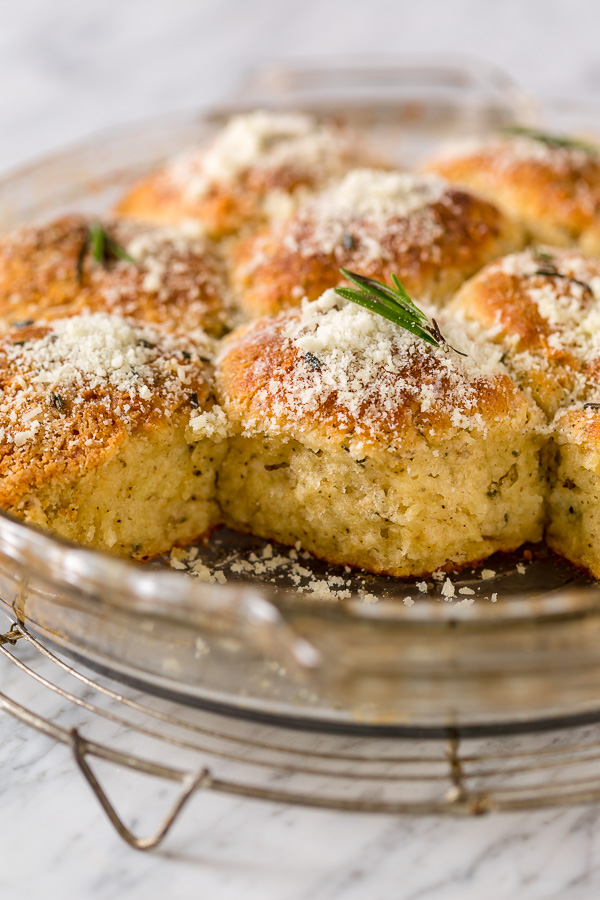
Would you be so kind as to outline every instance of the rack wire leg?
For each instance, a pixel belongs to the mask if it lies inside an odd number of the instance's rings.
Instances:
[[[145,851],[156,848],[164,839],[178,818],[183,808],[193,793],[197,788],[210,786],[212,779],[209,770],[205,768],[197,773],[190,773],[184,777],[182,783],[183,787],[181,794],[155,834],[145,838],[136,837],[122,821],[91,768],[86,759],[87,747],[85,739],[81,737],[76,729],[71,729],[69,733],[74,758],[78,767],[93,791],[113,826],[122,839],[135,849]]]

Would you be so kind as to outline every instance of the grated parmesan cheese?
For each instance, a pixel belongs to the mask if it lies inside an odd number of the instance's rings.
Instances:
[[[85,380],[89,387],[93,388],[106,381],[119,390],[135,397],[138,393],[139,382],[150,384],[155,380],[149,364],[158,356],[154,345],[144,337],[144,329],[136,327],[120,317],[100,313],[91,315],[83,315],[55,321],[47,334],[40,339],[21,346],[6,345],[5,353],[10,361],[36,371],[30,379],[34,384],[61,385],[81,384]]]
[[[173,409],[190,403],[190,384],[203,376],[203,359],[209,345],[206,335],[195,330],[192,340],[160,331],[154,327],[105,313],[95,313],[54,320],[21,341],[16,341],[9,335],[2,344],[1,351],[6,402],[0,405],[0,413],[3,417],[2,440],[22,448],[48,426],[55,441],[61,429],[71,446],[76,440],[71,433],[73,416],[63,412],[66,408],[74,410],[86,403],[89,394],[97,392],[96,402],[115,413],[127,426],[142,413],[140,404],[154,402],[156,410],[169,417]],[[100,428],[111,425],[111,418],[97,420]],[[91,435],[83,440],[84,447],[91,447],[95,439]],[[138,403],[135,412],[132,402]]]
[[[190,421],[190,426],[195,435],[210,438],[214,440],[224,440],[230,435],[230,425],[224,410],[216,404],[213,408],[207,411],[194,411],[191,416]]]
[[[191,150],[175,159],[169,169],[169,177],[184,190],[191,200],[203,197],[214,183],[231,183],[251,168],[270,169],[292,168],[324,174],[337,171],[346,143],[336,131],[321,124],[311,116],[305,114],[259,111],[232,117],[206,150]]]
[[[390,234],[390,220],[404,220],[405,240],[413,244],[432,245],[443,233],[432,215],[432,205],[445,200],[447,184],[435,176],[416,175],[411,173],[361,168],[352,170],[339,181],[304,204],[292,221],[285,226],[284,242],[289,251],[307,256],[317,253],[340,254],[348,237],[359,242],[354,249],[355,263],[364,264],[386,256],[385,240]],[[259,264],[258,257],[252,264]]]
[[[439,201],[443,196],[447,188],[447,183],[438,177],[419,175],[412,173],[361,168],[352,170],[337,183],[321,194],[314,204],[329,218],[353,219],[366,218],[384,223],[392,216],[403,218],[428,205]]]
[[[441,591],[442,595],[447,599],[453,598],[455,595],[455,587],[449,578],[447,578],[442,586]]]
[[[524,163],[535,162],[546,166],[558,172],[585,165],[593,154],[582,147],[553,145],[525,135],[516,135],[492,138],[472,138],[450,141],[441,147],[429,161],[430,166],[442,162],[482,155],[493,160],[495,171],[511,170]]]
[[[432,409],[435,415],[445,412],[452,427],[478,427],[485,431],[486,423],[480,411],[482,379],[495,377],[502,369],[500,363],[501,348],[494,344],[470,339],[465,332],[438,316],[451,344],[469,355],[462,357],[444,347],[434,348],[392,323],[352,303],[344,301],[330,289],[317,302],[304,303],[300,315],[294,314],[265,327],[282,328],[284,339],[290,343],[290,353],[284,352],[284,357],[300,354],[300,359],[292,369],[287,367],[281,382],[272,371],[254,396],[262,412],[260,423],[250,416],[244,421],[248,433],[265,428],[280,434],[285,422],[310,419],[334,400],[338,424],[352,423],[353,435],[351,453],[361,453],[366,435],[393,421],[399,410],[415,404],[422,414]],[[318,367],[302,364],[306,354],[319,361]],[[390,425],[389,441],[398,430]]]
[[[553,251],[549,248],[543,251],[551,260],[541,259],[538,252],[531,250],[508,256],[493,265],[489,271],[498,271],[519,279],[518,296],[536,311],[543,324],[535,326],[540,336],[539,343],[517,350],[518,336],[508,319],[509,334],[504,336],[504,307],[499,306],[496,311],[497,324],[489,333],[508,338],[515,348],[510,351],[511,358],[522,372],[547,371],[560,363],[560,355],[569,354],[572,359],[562,362],[563,368],[568,369],[573,380],[572,400],[588,388],[597,388],[597,363],[600,358],[600,268],[597,261],[572,251]],[[545,277],[539,273],[544,267],[557,272],[559,277]]]

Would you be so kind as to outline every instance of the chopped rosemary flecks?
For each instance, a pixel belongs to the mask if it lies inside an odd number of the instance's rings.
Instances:
[[[600,403],[594,402],[588,402],[583,404],[583,408],[584,410],[589,409],[596,410],[600,409]]]
[[[20,329],[28,327],[34,324],[34,319],[24,319],[26,320],[14,321],[10,323],[11,327],[16,329]]]
[[[581,150],[594,155],[598,154],[600,148],[597,147],[584,141],[562,135],[550,134],[536,129],[523,126],[512,126],[502,130],[505,134],[526,137],[544,144],[552,148],[571,149]]]
[[[340,272],[355,288],[338,287],[334,289],[338,295],[359,305],[389,320],[435,347],[445,346],[462,356],[467,356],[449,345],[441,332],[435,318],[430,320],[422,310],[411,299],[396,275],[391,276],[393,287],[342,268]]]
[[[355,239],[353,235],[349,233],[344,233],[342,236],[342,244],[345,250],[350,251],[355,248]]]
[[[590,285],[583,281],[560,272],[556,266],[551,255],[542,251],[535,251],[535,255],[541,262],[541,266],[532,273],[533,276],[541,276],[566,280],[581,287],[588,292],[592,292]]]
[[[49,404],[55,408],[59,411],[63,410],[65,406],[65,402],[63,398],[59,393],[51,392],[49,400]]]
[[[304,355],[305,359],[309,365],[313,370],[320,370],[322,366],[321,361],[313,354],[308,350]]]
[[[89,252],[94,262],[105,266],[111,257],[135,265],[135,260],[112,238],[103,226],[97,223],[93,223],[88,226],[86,236],[77,259],[77,279],[80,284],[83,277],[83,268],[86,255]]]
[[[190,392],[189,394],[189,398],[190,404],[193,409],[198,409],[200,405],[198,397],[196,392]]]

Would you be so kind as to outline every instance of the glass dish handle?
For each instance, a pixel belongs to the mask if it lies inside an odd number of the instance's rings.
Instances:
[[[478,106],[487,104],[502,107],[509,117],[523,121],[539,120],[538,103],[535,97],[524,90],[502,69],[493,64],[472,58],[453,55],[420,54],[398,57],[394,55],[374,56],[341,56],[268,62],[248,71],[228,99],[246,106],[261,104],[274,105],[281,103],[286,106],[332,102],[364,103],[366,97],[373,96],[380,103],[401,101],[404,94],[414,102],[420,93],[426,99],[438,93]]]

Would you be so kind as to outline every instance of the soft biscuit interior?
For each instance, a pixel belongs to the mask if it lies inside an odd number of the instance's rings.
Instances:
[[[596,408],[572,408],[561,411],[557,416],[554,429],[554,451],[549,498],[548,526],[546,538],[550,546],[573,562],[589,570],[596,578],[600,578],[600,421]]]

